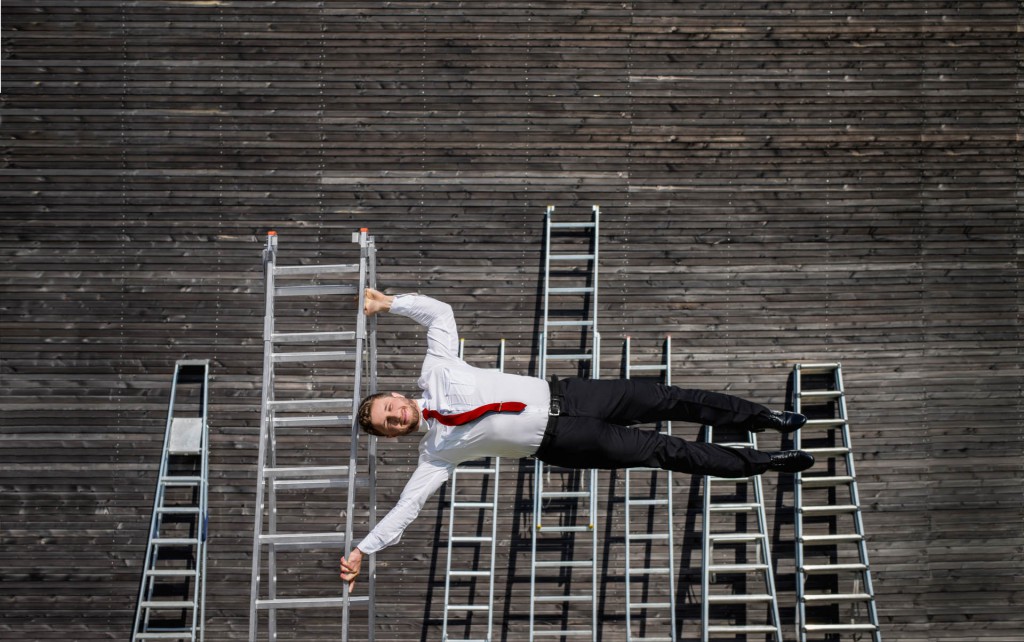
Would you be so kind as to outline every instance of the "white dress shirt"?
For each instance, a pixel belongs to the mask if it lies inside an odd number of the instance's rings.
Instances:
[[[518,401],[528,405],[521,413],[489,413],[472,422],[459,426],[446,426],[434,419],[421,420],[420,428],[428,429],[419,446],[418,466],[407,483],[396,505],[357,546],[365,554],[372,554],[399,541],[405,529],[417,516],[428,499],[449,477],[451,472],[459,463],[486,457],[531,457],[540,446],[547,423],[550,401],[550,386],[542,379],[503,373],[497,370],[473,367],[458,357],[458,336],[453,312],[449,305],[426,296],[414,295],[395,296],[390,312],[408,317],[427,327],[427,352],[418,384],[424,393],[419,406],[446,414],[465,412],[487,403]]]

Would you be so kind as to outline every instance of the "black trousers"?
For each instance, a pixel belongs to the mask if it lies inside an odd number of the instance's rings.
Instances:
[[[706,424],[721,428],[748,427],[770,412],[767,407],[734,396],[695,389],[686,389],[640,380],[593,380],[570,378],[558,382],[557,387],[562,396],[561,415],[549,424],[541,445],[535,456],[546,463],[563,467],[612,469],[634,467],[651,467],[694,474],[707,474],[722,477],[742,477],[762,473],[768,468],[769,454],[749,448],[732,448],[700,442],[691,442],[655,431],[632,429],[630,425],[667,420],[675,420]]]

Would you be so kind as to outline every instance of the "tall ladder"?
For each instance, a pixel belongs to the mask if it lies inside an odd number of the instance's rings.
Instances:
[[[352,550],[357,491],[367,488],[368,529],[376,524],[376,439],[368,436],[366,452],[360,450],[360,431],[355,411],[363,395],[376,390],[375,324],[362,313],[362,291],[375,285],[375,245],[365,228],[351,238],[360,247],[358,264],[277,266],[278,235],[270,231],[264,253],[266,312],[264,327],[264,360],[249,622],[249,642],[257,641],[260,612],[267,612],[269,641],[278,639],[278,610],[318,609],[341,614],[341,640],[350,640],[350,610],[352,606],[367,607],[367,631],[353,638],[374,640],[375,559],[371,555],[361,596],[348,596],[348,584],[337,580],[336,567],[326,574],[320,565],[322,559],[333,559]],[[304,511],[317,508],[337,514],[343,508],[329,489],[346,489],[344,531],[304,532]],[[330,317],[330,332],[311,329],[308,309],[319,304],[329,313],[350,313],[347,331],[344,318]],[[310,575],[321,581],[336,580],[340,595],[323,596],[300,590]],[[279,594],[278,563],[288,569],[290,596]],[[317,550],[316,557],[296,555],[292,552]],[[336,464],[348,452],[348,465]],[[264,548],[267,564],[262,566]]]
[[[151,522],[131,640],[175,640],[202,641],[204,637],[206,549],[208,516],[208,473],[209,451],[207,415],[209,362],[205,360],[179,360],[175,365]]]
[[[537,460],[535,464],[530,597],[530,642],[540,637],[565,637],[597,639],[597,538],[596,519],[598,470],[579,471],[548,466]],[[547,207],[545,222],[545,257],[543,323],[540,339],[540,378],[547,378],[553,363],[565,365],[576,365],[570,375],[576,375],[589,363],[590,378],[598,379],[600,360],[600,337],[598,326],[599,207],[594,205],[590,221],[554,221],[554,206]],[[589,608],[590,627],[573,629],[564,624],[572,616],[573,606]],[[589,556],[577,560],[576,547],[578,539],[589,540]],[[589,583],[589,590],[573,592],[573,585],[580,583],[582,573],[587,575],[582,583]],[[554,613],[544,607],[561,605]],[[551,589],[560,585],[562,589],[557,594]]]
[[[794,433],[794,446],[814,454],[816,462],[812,469],[796,475],[794,492],[797,581],[797,632],[800,642],[815,634],[834,638],[843,634],[855,636],[870,633],[875,642],[882,641],[870,571],[865,533],[855,471],[841,367],[839,363],[795,364],[793,374],[793,409],[810,417],[802,430]]]
[[[743,478],[723,478],[705,475],[704,480],[702,551],[702,619],[701,642],[720,637],[763,635],[778,642],[783,640],[769,541],[762,483],[760,475]],[[757,449],[756,435],[748,430],[730,436],[740,437],[740,441],[716,440],[713,426],[704,426],[706,442],[734,448],[747,447]],[[757,605],[763,605],[764,615],[756,615]],[[712,623],[713,618],[719,621],[729,618],[729,623]],[[724,485],[726,490],[717,490]]]
[[[672,472],[656,468],[633,468],[625,470],[625,549],[626,626],[628,642],[676,642],[673,518]],[[637,373],[652,373],[666,385],[671,385],[671,336],[665,338],[663,361],[658,364],[634,365],[632,361],[631,338],[627,335],[625,345],[625,378],[630,379]],[[655,636],[653,623],[659,619],[668,623],[667,633]],[[660,428],[668,435],[672,435],[672,422],[664,421]],[[634,611],[639,611],[640,633],[634,633]],[[640,549],[643,561],[640,566],[634,566],[635,549]],[[634,525],[641,520],[645,527],[642,532],[634,530]],[[647,476],[647,484],[641,488],[641,476]]]
[[[449,483],[451,488],[450,500],[442,642],[491,642],[493,627],[498,506],[500,473],[500,457],[490,457],[459,465],[453,472]],[[472,630],[474,613],[485,613],[486,628],[484,637],[452,637],[450,630],[453,620],[463,620],[467,632]],[[464,568],[456,567],[455,554],[471,550],[471,566]],[[477,603],[476,598],[477,581],[486,582],[486,603]],[[498,370],[504,372],[505,339],[501,339],[499,346]],[[462,588],[458,602],[454,602],[453,582]],[[457,531],[470,524],[478,525],[473,534]],[[459,359],[464,358],[464,340],[460,338]],[[477,518],[457,519],[456,512],[461,516],[468,514]],[[466,558],[463,553],[459,563]]]

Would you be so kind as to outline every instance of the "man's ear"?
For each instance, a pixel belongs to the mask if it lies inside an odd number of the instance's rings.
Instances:
[[[399,393],[395,392],[390,392],[391,396],[397,398],[401,398],[404,396]]]

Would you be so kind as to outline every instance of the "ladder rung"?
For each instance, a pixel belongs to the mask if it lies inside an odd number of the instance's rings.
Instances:
[[[664,364],[658,365],[634,365],[630,366],[630,371],[662,371],[666,370],[666,366]]]
[[[495,505],[491,502],[453,502],[451,506],[453,508],[465,508],[488,509],[493,509]]]
[[[287,479],[304,478],[324,476],[343,476],[349,473],[349,466],[309,466],[307,467],[287,467],[265,468],[264,475],[266,478],[281,479]]]
[[[197,486],[202,482],[202,478],[194,476],[178,476],[169,475],[160,478],[160,483],[169,486]]]
[[[548,294],[588,294],[594,292],[594,287],[548,287]],[[547,325],[553,325],[550,321]]]
[[[560,568],[564,567],[581,568],[589,568],[593,566],[593,560],[560,560],[558,561],[537,561],[534,565],[538,568]]]
[[[198,538],[158,538],[160,537],[149,540],[151,545],[169,546],[190,546],[197,545],[199,542]]]
[[[633,534],[627,533],[626,538],[631,541],[663,541],[669,539],[669,535],[664,533],[660,534]]]
[[[760,506],[755,503],[725,503],[723,504],[711,504],[709,508],[710,512],[742,512],[755,510]]]
[[[552,261],[573,261],[594,260],[594,255],[592,254],[550,254],[548,258]]]
[[[451,577],[488,577],[492,574],[488,571],[464,571],[452,570],[447,574]]]
[[[276,333],[271,336],[274,343],[285,343],[289,344],[302,343],[308,343],[313,344],[325,342],[350,341],[355,339],[355,332],[349,331],[345,332],[314,332],[292,333]]]
[[[551,222],[550,224],[551,228],[593,228],[596,224],[593,222]]]
[[[493,539],[489,536],[454,536],[449,539],[453,543],[490,543]]]
[[[733,604],[771,602],[774,598],[768,594],[725,594],[721,595],[711,595],[707,596],[708,603]]]
[[[708,572],[719,573],[739,573],[765,571],[769,568],[767,564],[716,564],[707,566]]]
[[[469,611],[480,612],[484,611],[489,611],[490,607],[486,605],[446,605],[446,610]]]
[[[855,479],[851,476],[814,476],[810,477],[802,475],[800,477],[800,484],[804,487],[832,487],[852,483]]]
[[[716,443],[715,445],[732,448],[752,448],[754,443],[748,442],[722,442],[720,443]],[[739,479],[737,478],[723,478],[726,479]],[[722,477],[717,479],[723,479]]]
[[[155,569],[153,570],[146,571],[146,575],[152,577],[195,577],[197,574],[197,570],[193,569],[175,569],[171,570],[165,569]]]
[[[195,515],[200,513],[200,507],[187,507],[175,506],[173,507],[158,507],[155,511],[159,514],[188,514]]]
[[[668,499],[627,499],[626,503],[632,506],[668,506]]]
[[[878,629],[876,626],[867,622],[866,624],[808,624],[803,626],[803,629],[808,632],[872,632]]]
[[[770,625],[711,625],[707,627],[709,632],[718,633],[777,633],[777,628]]]
[[[582,532],[588,532],[593,530],[592,526],[556,527],[548,527],[540,526],[537,530],[547,533],[559,533]]]
[[[352,399],[336,398],[323,398],[319,399],[291,400],[279,400],[269,402],[268,406],[276,411],[289,412],[303,410],[319,410],[335,408],[351,408],[352,404]]]
[[[532,631],[532,635],[535,637],[542,636],[552,636],[563,637],[575,636],[584,637],[582,636],[592,637],[592,632],[588,629],[584,630],[582,629],[578,630],[566,629],[564,630],[553,630],[549,631],[537,630]]]
[[[454,474],[460,476],[466,474],[494,474],[495,470],[492,466],[491,468],[475,466],[468,466],[464,467],[457,467]]]
[[[664,609],[672,607],[671,603],[665,602],[666,603],[656,602],[641,602],[639,603],[630,603],[629,607],[633,609]]]
[[[760,533],[724,533],[720,534],[709,534],[708,537],[711,541],[716,542],[728,543],[731,542],[747,542],[756,541],[765,538],[765,535]]]
[[[148,600],[142,602],[140,606],[147,609],[159,610],[195,609],[195,601]]]
[[[195,634],[192,629],[187,629],[179,631],[152,631],[136,633],[131,640],[195,640]]]
[[[542,491],[541,496],[542,499],[560,499],[583,498],[589,498],[591,495],[590,491]]]
[[[590,360],[594,357],[590,354],[581,353],[575,354],[566,353],[566,354],[545,354],[545,360]]]
[[[576,602],[592,602],[594,598],[592,595],[575,595],[573,596],[534,596],[533,600],[536,602],[551,603]]]
[[[593,320],[573,321],[561,320],[559,321],[549,321],[547,324],[548,327],[588,327],[593,325]]]
[[[841,426],[846,423],[845,419],[839,418],[832,418],[828,419],[809,419],[801,430],[805,431],[809,428],[825,428]]]
[[[835,390],[804,390],[799,393],[800,398],[803,399],[817,400],[822,399],[826,400],[831,399],[835,399],[843,396],[843,391]]]
[[[828,447],[826,448],[802,448],[804,451],[813,455],[818,459],[845,455],[849,453],[851,449],[844,447]]]
[[[275,266],[274,272],[275,276],[287,277],[300,276],[312,276],[328,274],[335,274],[358,273],[360,270],[360,264],[326,264],[322,265],[306,265],[284,266]]]
[[[856,512],[859,508],[855,505],[827,505],[825,506],[806,506],[800,507],[800,512],[809,516],[832,515]]]
[[[868,570],[867,565],[858,563],[852,563],[848,564],[834,564],[812,565],[805,565],[800,568],[806,574],[827,574],[843,572],[860,572]]]
[[[370,602],[368,596],[356,596],[347,598],[343,597],[317,598],[283,598],[260,600],[256,600],[256,607],[260,609],[286,609],[319,608],[339,606],[343,606],[347,602],[351,605],[366,605]]]
[[[799,370],[803,373],[819,374],[832,372],[840,367],[840,363],[813,363],[809,364],[800,364]]]
[[[841,534],[837,535],[806,535],[802,536],[801,541],[805,546],[822,545],[832,545],[842,543],[852,543],[861,541],[864,538],[858,534]]]
[[[327,295],[353,295],[357,293],[357,287],[352,285],[307,285],[305,286],[291,286],[275,287],[275,296],[282,297],[305,297]]]
[[[352,415],[318,415],[316,416],[294,417],[275,417],[273,422],[276,427],[313,427],[336,426],[350,426],[352,422]]]
[[[676,642],[675,638],[669,637],[638,637],[634,636],[629,639],[633,642]]]
[[[266,545],[273,545],[279,548],[290,548],[297,549],[314,548],[325,545],[331,545],[344,544],[346,537],[345,533],[309,533],[287,534],[261,535],[259,539],[260,543]]]
[[[873,599],[870,595],[862,593],[856,593],[854,594],[820,594],[804,595],[802,599],[807,603],[824,604],[847,602],[869,601]]]
[[[628,571],[630,575],[660,575],[671,574],[673,569],[666,567],[648,567],[644,568],[632,568]]]
[[[748,483],[751,479],[748,477],[733,478],[715,477],[709,476],[708,479],[714,482],[741,483]]]
[[[338,361],[354,360],[356,356],[355,352],[349,351],[323,351],[317,352],[312,352],[276,353],[272,354],[273,363],[296,363]]]

